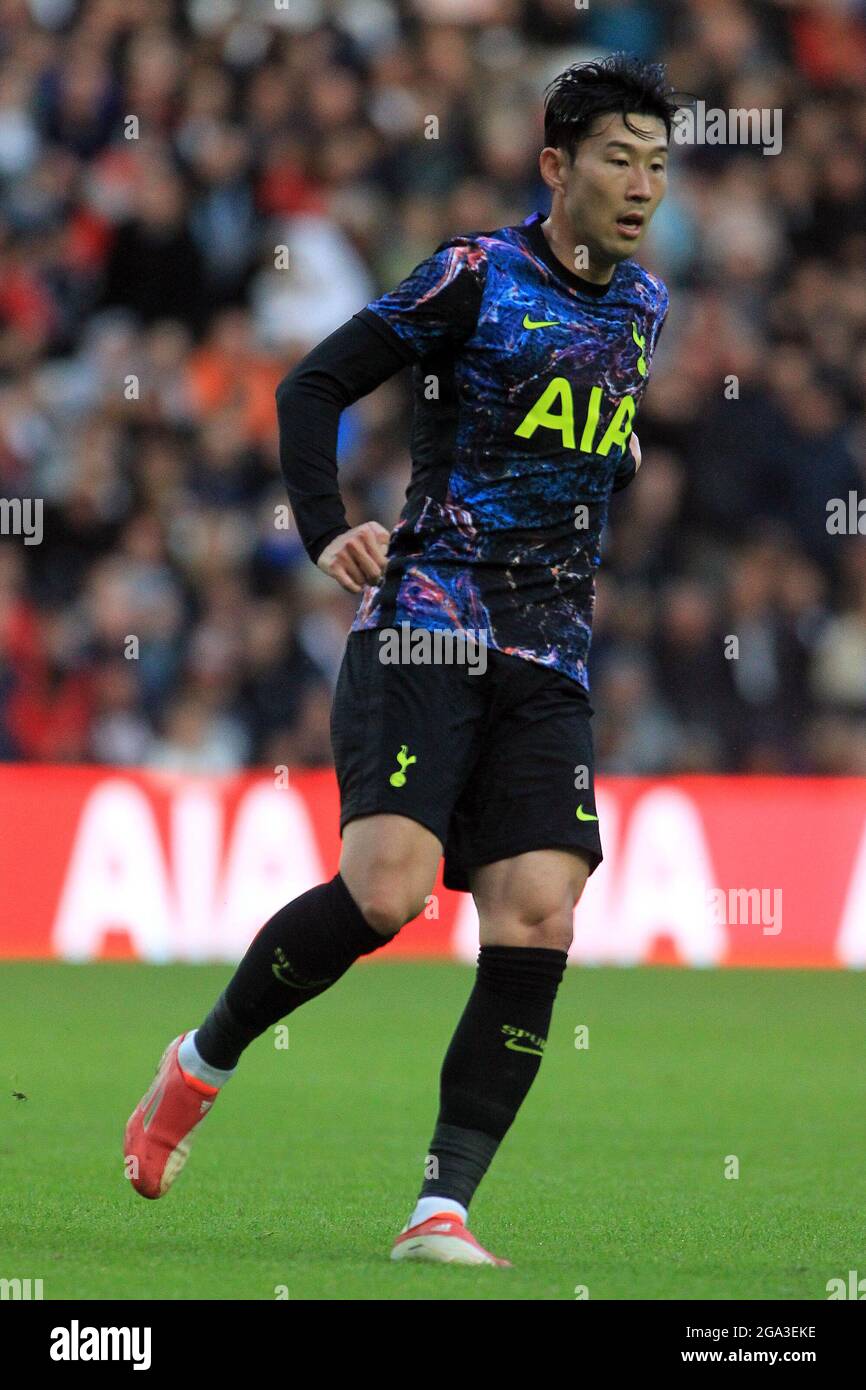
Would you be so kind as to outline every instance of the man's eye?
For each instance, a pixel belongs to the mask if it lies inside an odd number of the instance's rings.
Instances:
[[[612,161],[612,162],[621,167],[628,167],[628,161],[624,159],[616,159]]]

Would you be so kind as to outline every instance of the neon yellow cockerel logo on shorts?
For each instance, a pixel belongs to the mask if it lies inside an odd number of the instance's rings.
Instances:
[[[398,771],[393,772],[389,779],[390,785],[396,788],[403,787],[407,782],[406,768],[417,762],[417,756],[408,756],[408,746],[403,744],[396,756],[400,766]]]

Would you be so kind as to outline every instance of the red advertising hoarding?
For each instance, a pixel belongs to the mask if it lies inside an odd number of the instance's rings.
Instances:
[[[337,789],[330,771],[223,778],[179,776],[124,770],[37,766],[0,767],[0,957],[80,960],[119,956],[152,961],[236,961],[263,921],[280,905],[336,872],[339,853]],[[597,799],[605,856],[576,911],[573,960],[585,964],[673,962],[696,966],[863,967],[866,963],[866,779],[682,777],[669,779],[617,778],[599,780]],[[471,897],[442,888],[441,873],[424,911],[388,949],[395,954],[475,959],[478,920]]]

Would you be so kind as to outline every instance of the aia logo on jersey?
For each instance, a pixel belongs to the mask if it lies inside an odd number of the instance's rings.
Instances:
[[[515,430],[515,436],[530,440],[539,429],[555,431],[559,434],[562,448],[577,449],[581,452],[607,457],[613,448],[626,450],[637,408],[634,397],[627,395],[620,400],[606,429],[600,433],[600,421],[605,400],[603,389],[595,385],[590,391],[582,419],[576,417],[574,393],[569,378],[558,376],[553,378]],[[581,430],[579,445],[577,441],[578,424]]]

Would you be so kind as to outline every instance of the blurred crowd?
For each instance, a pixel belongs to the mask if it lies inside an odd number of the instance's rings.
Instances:
[[[674,86],[714,107],[782,110],[783,148],[673,144],[670,190],[640,258],[670,285],[672,304],[638,426],[645,461],[637,481],[611,503],[590,671],[599,766],[608,772],[749,771],[866,774],[866,514],[857,534],[856,503],[866,490],[866,9],[852,0],[402,0],[0,0],[0,499],[43,499],[42,543],[0,536],[0,759],[86,761],[216,773],[251,765],[328,765],[330,696],[356,603],[306,560],[290,518],[278,466],[273,388],[298,357],[451,235],[515,222],[550,203],[537,171],[544,85],[567,64],[622,48],[667,63]],[[343,415],[340,470],[350,521],[396,521],[408,477],[409,383],[403,373]],[[845,533],[828,526],[828,502],[855,494]]]

